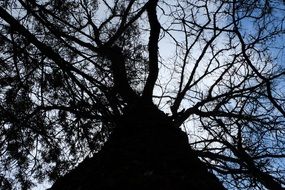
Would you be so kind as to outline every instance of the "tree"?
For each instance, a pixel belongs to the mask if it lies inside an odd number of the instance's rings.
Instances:
[[[269,189],[273,190],[284,189],[285,181],[284,171],[285,145],[285,100],[283,87],[284,73],[284,38],[285,6],[281,0],[208,0],[182,0],[178,1],[158,0],[115,0],[76,0],[58,1],[15,0],[3,1],[0,10],[0,39],[1,43],[0,66],[0,140],[0,186],[5,189],[19,188],[28,189],[47,178],[55,182],[52,189],[99,188],[137,187],[142,189],[152,187],[167,189],[181,188],[186,185],[193,189]]]

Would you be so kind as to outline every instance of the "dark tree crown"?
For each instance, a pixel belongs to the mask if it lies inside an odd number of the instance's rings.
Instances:
[[[135,106],[144,105],[152,106],[165,114],[171,123],[187,132],[190,146],[204,163],[220,178],[229,189],[280,189],[285,185],[284,166],[285,131],[284,62],[285,58],[284,45],[285,8],[283,0],[177,0],[173,1],[163,0],[68,0],[64,1],[56,0],[45,1],[35,0],[0,1],[0,188],[9,189],[14,188],[28,189],[42,181],[55,180],[67,173],[86,157],[90,157],[99,151],[117,125],[119,119]]]

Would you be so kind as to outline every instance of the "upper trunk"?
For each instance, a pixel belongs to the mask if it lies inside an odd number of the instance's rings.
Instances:
[[[154,106],[137,105],[129,110],[119,121],[109,140],[100,152],[90,159],[87,159],[76,168],[64,177],[58,180],[52,187],[53,190],[68,190],[115,189],[156,189],[171,190],[175,189],[206,190],[223,190],[224,188],[213,174],[209,173],[206,168],[190,148],[188,142],[186,134],[179,129],[172,126],[171,120]]]

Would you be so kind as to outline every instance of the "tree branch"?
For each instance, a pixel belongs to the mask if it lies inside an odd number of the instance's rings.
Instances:
[[[149,5],[147,9],[147,11],[150,27],[150,33],[148,46],[149,56],[149,74],[144,88],[143,95],[143,99],[147,101],[148,102],[152,102],[152,95],[155,83],[158,77],[158,43],[160,31],[160,24],[157,18],[157,13],[156,9],[158,1],[159,0],[151,0],[153,1],[149,1]]]
[[[127,76],[125,65],[125,59],[121,49],[117,46],[110,47],[108,46],[102,46],[100,49],[99,53],[111,60],[111,68],[113,75],[114,83],[116,91],[119,93],[126,102],[131,103],[137,100],[138,96],[133,90],[130,86],[129,83]]]

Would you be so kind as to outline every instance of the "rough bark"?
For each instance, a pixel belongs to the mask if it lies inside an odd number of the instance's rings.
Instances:
[[[211,174],[189,147],[188,142],[187,135],[178,128],[174,128],[170,119],[153,105],[138,105],[127,110],[124,116],[119,119],[117,127],[112,134],[109,140],[100,152],[92,158],[85,160],[75,169],[55,183],[51,189],[54,190],[78,190],[107,189],[156,189],[171,190],[175,189],[202,190],[223,190],[224,188],[215,176]]]

